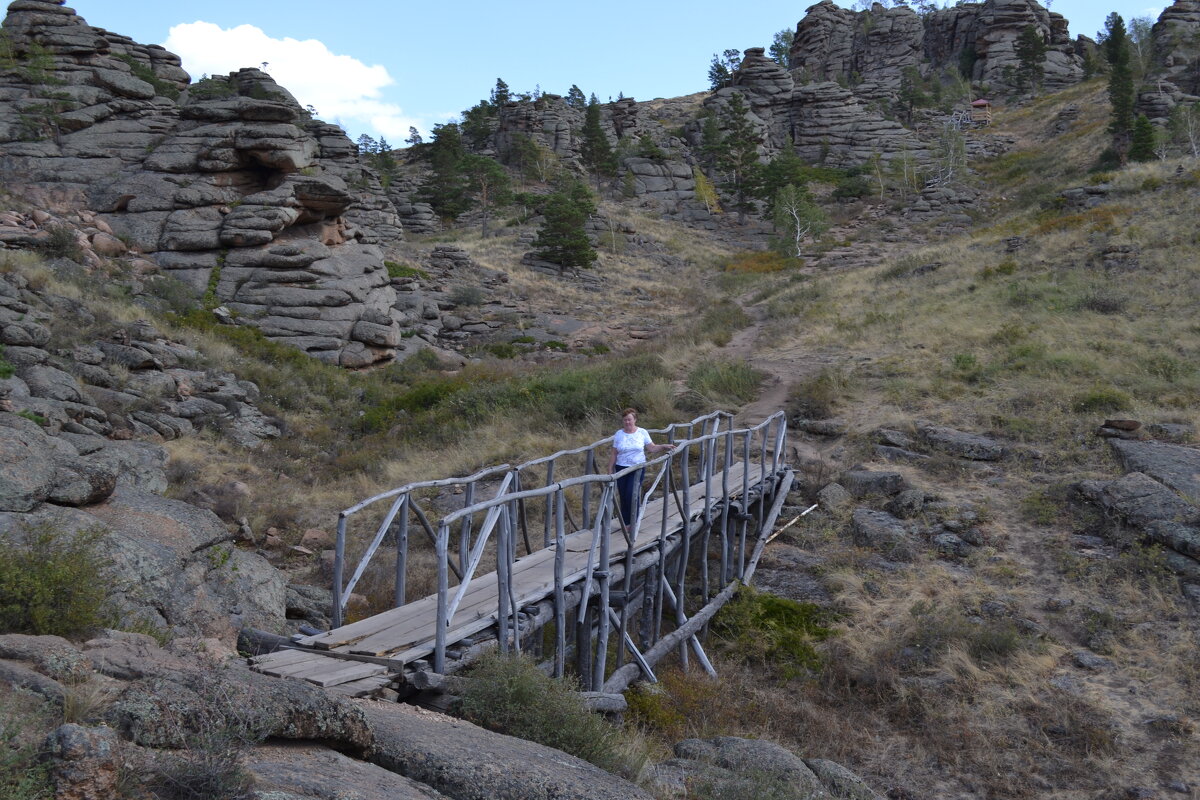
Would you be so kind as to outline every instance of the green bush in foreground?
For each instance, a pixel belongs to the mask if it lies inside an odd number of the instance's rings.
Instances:
[[[552,747],[586,760],[605,770],[630,777],[636,776],[645,759],[633,756],[620,731],[586,708],[580,696],[567,681],[546,676],[529,657],[492,654],[481,659],[470,673],[467,687],[462,696],[460,710],[465,718],[485,728]]]
[[[108,562],[102,553],[103,529],[92,528],[69,535],[46,524],[13,531],[0,537],[0,632],[21,633],[70,637],[85,634],[108,623]]]
[[[723,608],[714,620],[713,629],[730,644],[730,650],[748,663],[767,668],[784,678],[796,677],[821,669],[821,658],[812,645],[833,635],[828,625],[830,614],[814,604],[795,601],[745,586],[739,589],[734,599]]]

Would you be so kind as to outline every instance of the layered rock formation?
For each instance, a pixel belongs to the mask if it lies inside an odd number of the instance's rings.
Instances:
[[[985,83],[994,90],[1013,87],[1018,61],[1014,46],[1023,29],[1032,24],[1046,43],[1044,87],[1053,91],[1082,80],[1082,62],[1069,35],[1067,20],[1032,0],[987,0],[981,3],[966,3],[920,15],[905,6],[886,8],[877,3],[870,10],[857,12],[838,7],[830,0],[823,0],[808,9],[805,18],[798,24],[790,54],[793,71],[800,82],[834,80],[853,84],[857,95],[871,100],[896,96],[904,68],[917,67],[923,72],[957,71],[961,65],[970,65],[972,81]]]
[[[191,85],[176,56],[91,26],[58,0],[19,0],[11,4],[3,28],[15,67],[0,77],[0,163],[10,187],[30,199],[61,210],[83,207],[95,209],[122,241],[264,330],[269,337],[298,347],[330,363],[356,367],[391,358],[400,336],[390,310],[396,298],[383,266],[385,248],[402,237],[401,219],[370,171],[359,165],[356,148],[339,128],[309,118],[293,97],[263,72],[251,68]]]
[[[927,157],[927,148],[914,133],[870,108],[852,92],[831,81],[797,84],[787,70],[765,57],[763,48],[746,49],[741,66],[734,77],[734,87],[719,90],[705,100],[705,107],[721,120],[727,115],[727,106],[732,95],[741,94],[748,108],[747,117],[758,131],[763,157],[769,157],[789,149],[810,162],[842,166],[859,165],[876,155],[888,160],[906,153],[915,158]],[[689,132],[693,145],[700,145],[701,126],[693,125]]]
[[[1165,124],[1175,107],[1181,103],[1200,103],[1200,0],[1177,0],[1174,4],[1163,11],[1152,30],[1154,65],[1139,95],[1138,110],[1160,124]]]

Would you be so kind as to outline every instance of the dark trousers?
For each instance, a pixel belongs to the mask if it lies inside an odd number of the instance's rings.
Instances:
[[[640,500],[640,492],[644,473],[644,469],[639,469],[617,478],[616,482],[619,499],[621,518],[630,529],[635,521],[635,516]],[[619,472],[627,468],[617,464],[614,471]]]

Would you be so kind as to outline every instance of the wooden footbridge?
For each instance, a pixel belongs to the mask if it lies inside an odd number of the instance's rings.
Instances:
[[[652,432],[657,440],[676,443],[675,451],[648,461],[639,512],[631,528],[621,523],[615,478],[597,468],[608,463],[612,437],[515,466],[501,465],[468,476],[412,483],[366,499],[339,514],[333,576],[333,630],[298,638],[286,649],[255,658],[254,668],[269,675],[297,678],[349,695],[367,695],[387,686],[409,694],[432,676],[454,673],[486,648],[532,652],[559,676],[572,672],[585,690],[619,691],[639,677],[654,681],[654,663],[675,650],[686,664],[690,649],[703,668],[715,675],[697,633],[752,570],[792,482],[792,473],[784,463],[787,424],[782,411],[748,428],[735,428],[730,414],[718,412]],[[376,586],[386,574],[392,608],[352,622],[347,619],[347,604],[368,575]],[[436,592],[409,602],[408,586],[436,569]],[[435,563],[429,565],[428,550],[409,546],[414,530],[432,545]],[[361,553],[347,581],[351,552]]]

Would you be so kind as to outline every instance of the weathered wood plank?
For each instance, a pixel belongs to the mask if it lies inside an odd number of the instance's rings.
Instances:
[[[317,636],[300,639],[298,644],[315,648],[322,654],[300,651],[271,654],[271,660],[262,664],[255,662],[255,668],[268,674],[301,678],[351,696],[365,695],[389,682],[386,665],[329,663],[338,657],[405,664],[433,653],[437,612],[437,596],[433,595]],[[561,554],[556,547],[545,548],[515,560],[511,566],[512,594],[517,609],[542,601],[555,593],[555,561],[560,558],[563,587],[578,583],[586,574],[587,555],[592,543],[593,531],[583,530],[564,537]],[[461,592],[460,605],[447,631],[446,642],[451,645],[497,624],[499,601],[495,572],[473,578]],[[660,498],[648,503],[632,547],[614,526],[608,561],[611,569],[623,569],[627,551],[637,555],[660,545],[663,529],[673,534],[686,526],[679,508],[671,508]],[[728,469],[728,485],[735,487],[732,494],[760,480],[762,466],[753,463],[747,471],[740,462]],[[705,475],[688,489],[685,495],[704,492],[704,484],[718,477]],[[703,514],[705,505],[698,503],[690,510],[688,523]]]

